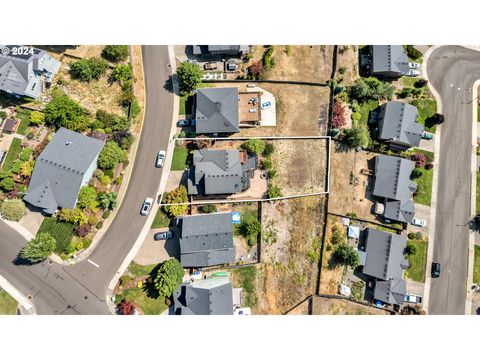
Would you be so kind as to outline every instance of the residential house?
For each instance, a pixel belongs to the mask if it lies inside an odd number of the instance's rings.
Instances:
[[[374,298],[389,304],[402,304],[406,294],[406,285],[403,276],[403,271],[409,267],[408,261],[405,257],[404,253],[407,243],[405,238],[399,235],[387,232],[379,231],[372,228],[368,228],[364,231],[365,235],[364,261],[362,273],[372,277],[376,279]]]
[[[194,280],[194,282],[182,284],[173,295],[173,313],[176,315],[233,315],[234,310],[233,301],[233,292],[232,285],[228,277],[213,277],[209,279]]]
[[[250,178],[253,172],[257,167],[257,155],[249,154],[245,151],[233,150],[221,150],[201,149],[193,151],[193,165],[188,169],[187,176],[187,181],[188,193],[191,195],[202,195],[235,194],[247,190],[250,186]]]
[[[199,215],[185,216],[177,218],[177,226],[180,230],[180,236],[179,240],[180,246],[180,260],[183,267],[205,267],[226,264],[235,262],[235,247],[233,243],[232,220],[232,213],[226,212],[224,213],[218,213]]]
[[[8,45],[6,46],[0,46],[0,90],[19,97],[25,96],[37,99],[44,89],[44,87],[52,82],[54,76],[58,71],[60,67],[60,62],[54,58],[45,51],[40,49],[15,45]]]
[[[196,106],[195,115],[195,129],[196,133],[205,134],[224,134],[237,133],[240,131],[239,122],[239,93],[237,87],[226,87],[224,88],[201,88],[196,91],[195,102]]]
[[[193,54],[197,56],[207,56],[224,55],[236,57],[242,57],[251,50],[249,45],[193,45]]]
[[[97,159],[105,143],[101,141],[61,127],[42,152],[37,158],[28,189],[23,199],[27,202],[49,214],[54,214],[59,207],[70,209],[75,207],[80,188],[88,183],[97,167]]]
[[[415,162],[403,158],[383,155],[380,155],[375,158],[375,171],[374,178],[373,195],[384,198],[384,212],[383,216],[387,219],[407,223],[411,223],[415,215],[415,206],[412,198],[417,186],[410,178],[412,172],[415,167]]]
[[[397,101],[389,101],[381,106],[380,111],[379,129],[378,136],[379,140],[389,143],[391,148],[398,150],[405,150],[411,147],[418,147],[420,143],[424,129],[423,125],[417,122],[418,110],[415,106]]]
[[[405,75],[409,75],[410,71],[409,60],[407,55],[404,50],[402,45],[373,45],[370,47],[371,59],[371,71],[372,75],[388,78],[397,78]]]

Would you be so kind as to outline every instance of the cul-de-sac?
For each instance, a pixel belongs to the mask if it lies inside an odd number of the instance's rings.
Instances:
[[[67,45],[0,45],[0,315],[480,315],[480,182],[479,114],[480,46],[389,45]]]

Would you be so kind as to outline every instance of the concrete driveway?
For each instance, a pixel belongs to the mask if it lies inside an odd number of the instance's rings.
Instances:
[[[172,257],[175,257],[179,259],[180,254],[179,247],[178,237],[174,235],[172,239],[154,241],[154,234],[158,232],[168,231],[170,228],[158,228],[150,230],[141,247],[134,258],[135,262],[141,265],[148,265],[157,264],[165,261]]]

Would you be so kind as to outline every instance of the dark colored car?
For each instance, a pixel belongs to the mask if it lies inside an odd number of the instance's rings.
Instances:
[[[434,262],[432,262],[431,274],[432,278],[438,278],[440,275],[441,270],[441,266],[440,263]]]
[[[164,240],[171,239],[173,235],[174,234],[170,231],[166,231],[164,232],[160,232],[155,234],[154,236],[154,240]]]

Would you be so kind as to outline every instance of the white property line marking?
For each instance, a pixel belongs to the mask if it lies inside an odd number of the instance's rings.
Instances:
[[[99,268],[100,266],[91,260],[89,259],[87,259],[87,261],[96,267]]]

